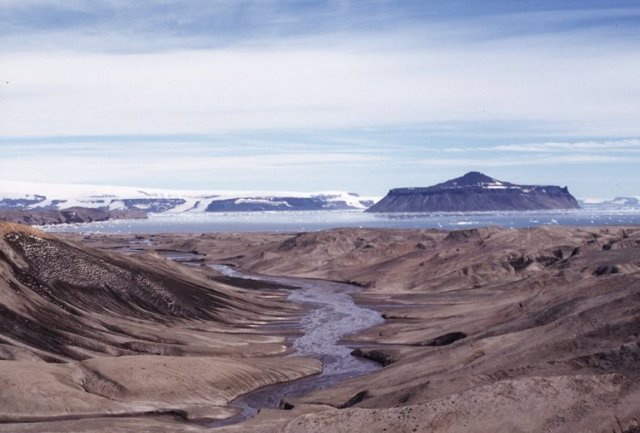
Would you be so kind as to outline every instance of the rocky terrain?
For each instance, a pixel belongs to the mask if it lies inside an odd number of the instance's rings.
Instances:
[[[381,200],[367,210],[367,212],[458,212],[481,211],[519,211],[553,209],[572,209],[579,208],[578,202],[569,192],[567,187],[528,185],[518,185],[497,180],[478,172],[469,172],[463,176],[433,186],[421,188],[401,188],[393,189]]]
[[[72,207],[64,210],[35,208],[36,209],[14,209],[4,210],[0,209],[0,220],[30,225],[44,225],[74,223],[87,223],[91,222],[124,219],[143,219],[147,218],[147,212],[140,210],[113,210],[89,208],[77,207]]]
[[[284,338],[292,331],[278,327],[285,319],[290,321],[298,315],[298,307],[284,302],[283,290],[276,288],[263,292],[235,287],[212,279],[215,275],[181,266],[152,253],[132,257],[94,250],[78,244],[65,242],[26,226],[0,222],[0,432],[67,430],[64,422],[76,422],[80,431],[90,431],[106,419],[117,424],[118,419],[142,418],[145,423],[155,424],[160,418],[169,430],[176,418],[187,428],[199,420],[222,418],[234,413],[226,405],[235,397],[264,385],[293,379],[320,372],[320,365],[316,360],[293,357],[274,357],[288,352]],[[270,328],[267,334],[262,328],[268,324]]]
[[[383,312],[386,322],[348,339],[358,348],[353,354],[380,362],[382,370],[291,401],[292,410],[263,410],[257,417],[239,425],[225,427],[222,431],[237,432],[555,432],[637,432],[640,425],[640,227],[581,228],[548,227],[518,230],[490,228],[459,231],[344,229],[298,234],[249,234],[157,235],[136,240],[142,249],[145,241],[157,248],[197,252],[212,262],[230,263],[255,272],[346,281],[365,287],[356,300]],[[83,240],[93,245],[114,248],[131,241],[124,237],[94,235]],[[356,402],[340,410],[337,402]]]
[[[354,281],[368,288],[359,300],[381,306],[388,322],[354,339],[363,345],[360,351],[386,364],[386,368],[364,380],[357,380],[335,389],[308,396],[303,402],[316,404],[366,391],[368,399],[344,412],[320,411],[286,422],[290,431],[346,431],[361,425],[374,425],[378,431],[634,431],[640,412],[637,368],[640,361],[640,231],[632,229],[587,230],[568,228],[517,230],[486,229],[455,232],[419,231],[337,231],[299,235],[279,243],[279,247],[265,246],[259,255],[239,259],[247,266],[266,272],[297,274]]]

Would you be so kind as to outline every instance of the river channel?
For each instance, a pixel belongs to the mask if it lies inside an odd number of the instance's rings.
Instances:
[[[233,424],[253,417],[260,409],[277,407],[281,401],[298,397],[310,392],[332,386],[341,381],[366,374],[380,368],[378,364],[351,355],[352,349],[340,342],[343,337],[356,333],[383,322],[380,313],[357,305],[353,300],[351,295],[361,289],[356,286],[323,280],[268,276],[243,273],[231,267],[223,265],[211,265],[214,269],[226,276],[281,284],[299,288],[291,290],[288,299],[292,302],[305,305],[307,311],[301,318],[299,324],[301,334],[291,340],[293,351],[292,356],[304,356],[319,359],[323,365],[323,373],[287,383],[268,386],[242,396],[232,402],[231,406],[240,410],[238,414],[225,420],[213,422],[210,426],[215,427]]]

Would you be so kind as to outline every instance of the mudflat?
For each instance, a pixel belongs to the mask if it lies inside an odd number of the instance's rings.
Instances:
[[[347,229],[295,234],[218,234],[126,236],[112,235],[62,235],[55,237],[6,224],[0,231],[0,268],[3,312],[0,381],[2,405],[0,432],[72,431],[204,431],[209,429],[195,421],[202,417],[221,418],[230,414],[225,404],[235,396],[263,385],[311,374],[320,370],[317,360],[287,356],[286,331],[265,324],[294,319],[299,312],[277,288],[262,292],[219,275],[203,264],[226,263],[254,273],[352,282],[362,287],[355,300],[381,312],[385,322],[347,339],[359,355],[385,366],[373,373],[291,400],[289,410],[267,409],[241,424],[222,427],[217,431],[294,432],[631,432],[640,431],[640,227],[569,228],[555,227],[515,230],[489,228],[458,231]],[[192,264],[177,264],[163,258],[170,251],[193,255]]]

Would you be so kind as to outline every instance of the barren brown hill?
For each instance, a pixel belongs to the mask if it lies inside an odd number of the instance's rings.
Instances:
[[[586,228],[550,227],[519,230],[489,228],[460,231],[343,229],[301,234],[243,234],[161,235],[133,238],[122,236],[90,236],[82,240],[97,247],[197,251],[203,259],[212,263],[231,263],[253,272],[352,281],[365,287],[357,299],[382,311],[387,322],[350,339],[359,348],[355,355],[367,357],[383,364],[384,368],[370,375],[292,400],[293,410],[268,409],[246,422],[220,430],[231,432],[595,432],[639,432],[640,426],[640,229],[631,227]],[[168,427],[157,420],[117,420],[120,431],[175,431],[187,428],[184,424]],[[72,421],[54,424],[59,431],[110,431],[105,420],[93,420],[90,425]],[[39,432],[33,425],[9,431]]]
[[[361,347],[357,354],[382,362],[386,367],[372,375],[297,399],[294,411],[265,411],[247,424],[226,429],[230,431],[345,432],[541,432],[637,432],[640,418],[640,232],[638,228],[577,228],[557,227],[516,230],[489,228],[460,231],[343,229],[293,235],[204,235],[193,238],[160,236],[153,241],[166,247],[176,245],[206,253],[207,260],[231,262],[257,272],[353,281],[365,287],[358,299],[383,311],[387,322],[351,339]],[[336,409],[337,404],[359,394],[364,399],[348,409]]]
[[[20,428],[48,431],[66,420],[85,420],[81,431],[86,431],[93,420],[105,416],[141,416],[152,413],[169,413],[183,418],[218,417],[230,414],[225,405],[236,396],[261,386],[319,372],[318,361],[291,357],[273,357],[286,351],[283,335],[267,335],[255,328],[262,323],[277,323],[296,314],[296,307],[284,304],[282,293],[276,290],[268,293],[250,292],[211,281],[206,274],[182,267],[153,254],[135,257],[99,251],[59,240],[42,232],[18,224],[0,223],[0,431],[16,432]]]
[[[341,411],[323,411],[291,420],[283,431],[366,431],[357,426],[374,426],[372,431],[504,432],[525,431],[636,431],[640,417],[640,336],[640,231],[636,228],[585,229],[556,227],[521,230],[484,229],[453,232],[423,231],[340,230],[297,235],[279,243],[266,244],[237,262],[254,270],[354,281],[367,287],[359,301],[374,304],[384,311],[388,322],[353,339],[363,345],[359,352],[389,365],[371,376],[303,398],[301,402],[330,404],[366,391],[367,398],[354,408]]]

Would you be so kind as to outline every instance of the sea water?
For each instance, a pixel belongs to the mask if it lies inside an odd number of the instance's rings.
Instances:
[[[514,228],[554,225],[581,226],[640,225],[640,209],[623,210],[577,210],[555,211],[502,212],[451,213],[367,213],[360,211],[288,211],[181,214],[151,214],[148,219],[138,220],[122,220],[77,224],[65,224],[41,227],[45,230],[54,232],[107,233],[195,233],[218,232],[294,232],[315,231],[343,227],[411,229],[426,228],[457,229],[490,226]]]

